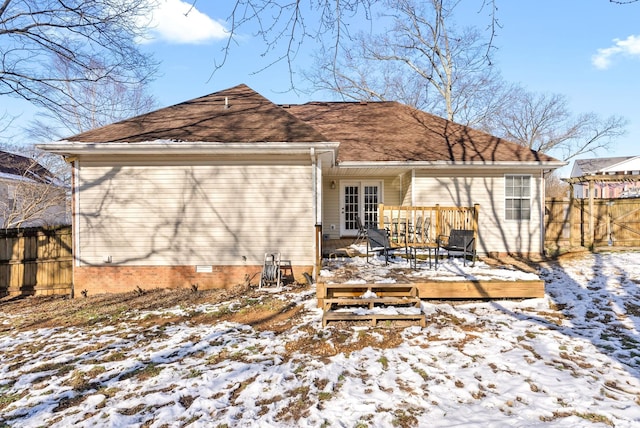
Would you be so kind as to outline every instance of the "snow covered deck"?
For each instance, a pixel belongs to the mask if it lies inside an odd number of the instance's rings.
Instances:
[[[430,265],[426,252],[422,255],[419,250],[415,270],[400,250],[385,266],[384,257],[370,257],[368,263],[365,256],[366,246],[350,245],[347,252],[335,252],[330,257],[324,258],[317,285],[318,305],[322,306],[324,299],[328,298],[327,284],[343,284],[341,296],[357,296],[361,287],[369,285],[396,284],[417,287],[420,299],[492,299],[515,298],[539,298],[545,295],[544,281],[535,273],[531,269],[527,272],[509,263],[497,265],[491,264],[484,260],[478,260],[474,266],[464,265],[461,258],[440,258],[436,269],[435,264]],[[349,285],[358,287],[350,289]]]

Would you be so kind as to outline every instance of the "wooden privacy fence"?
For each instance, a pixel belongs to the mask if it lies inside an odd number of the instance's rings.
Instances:
[[[0,296],[15,295],[39,295],[62,294],[70,293],[72,285],[72,233],[70,225],[52,228],[33,228],[0,230]]]
[[[588,199],[564,199],[548,198],[546,202],[545,215],[545,247],[554,254],[576,247],[596,248],[601,247],[640,247],[640,199],[636,198],[600,199],[593,199],[591,203]]]
[[[418,246],[425,242],[435,242],[439,235],[449,235],[450,229],[464,229],[473,230],[476,237],[480,205],[476,204],[472,207],[447,207],[438,205],[432,206],[387,206],[379,203],[378,221],[380,229],[386,228],[391,231],[392,237],[396,234],[406,235],[406,245],[411,246]]]

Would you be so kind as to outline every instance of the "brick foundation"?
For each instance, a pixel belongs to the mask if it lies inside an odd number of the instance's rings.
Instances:
[[[248,282],[253,285],[259,284],[262,270],[262,266],[213,266],[213,271],[204,273],[196,272],[195,266],[121,266],[79,267],[75,266],[74,271],[74,293],[77,298],[85,289],[88,295],[107,293],[117,293],[134,291],[138,288],[145,289],[162,288],[166,289],[179,288],[191,288],[193,284],[197,284],[199,290],[227,288]],[[311,267],[293,267],[296,282],[305,282],[303,272],[311,272]]]

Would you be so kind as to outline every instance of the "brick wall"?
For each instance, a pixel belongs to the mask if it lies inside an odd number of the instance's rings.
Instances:
[[[118,266],[80,267],[75,266],[74,271],[74,294],[78,298],[85,289],[88,295],[106,293],[116,293],[133,291],[137,289],[172,288],[191,288],[193,284],[197,284],[199,290],[231,287],[248,282],[252,285],[258,285],[260,281],[262,266],[213,266],[212,272],[196,272],[196,266]],[[303,272],[311,272],[311,267],[293,267],[295,281],[304,282]]]

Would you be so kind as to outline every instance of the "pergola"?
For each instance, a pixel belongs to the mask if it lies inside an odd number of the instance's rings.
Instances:
[[[594,211],[593,207],[594,195],[594,184],[621,183],[636,183],[640,182],[640,175],[636,174],[597,174],[593,175],[586,175],[579,177],[566,178],[562,180],[566,182],[570,185],[570,199],[574,200],[574,184],[588,184],[589,218],[588,217],[590,243],[593,244],[594,238]]]

